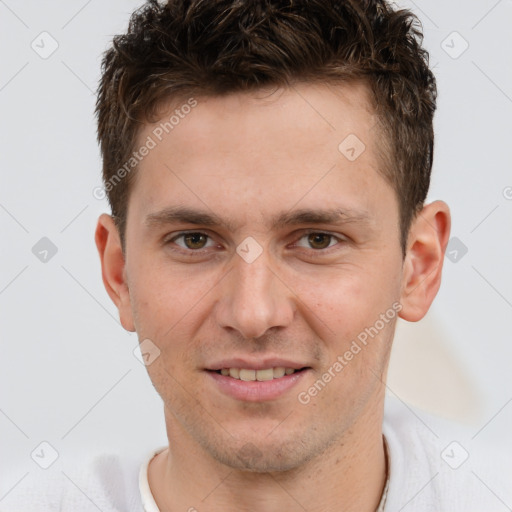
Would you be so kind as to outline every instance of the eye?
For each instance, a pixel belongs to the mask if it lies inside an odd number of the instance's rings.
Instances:
[[[311,232],[302,236],[296,244],[297,246],[302,247],[308,248],[316,250],[320,250],[325,249],[337,244],[341,239],[335,236],[328,233],[318,232]],[[305,240],[305,244],[300,242]]]
[[[206,233],[198,232],[188,232],[179,234],[168,240],[168,242],[173,242],[180,247],[184,249],[193,250],[200,250],[211,246],[215,244]],[[206,244],[210,243],[210,245]]]

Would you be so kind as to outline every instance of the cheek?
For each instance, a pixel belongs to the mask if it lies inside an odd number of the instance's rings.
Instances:
[[[328,279],[316,280],[313,288],[311,280],[303,280],[297,284],[297,291],[302,303],[301,313],[320,338],[324,340],[329,349],[332,358],[347,351],[354,340],[371,341],[375,348],[381,346],[382,350],[377,350],[378,354],[387,347],[393,322],[389,320],[382,326],[381,315],[387,313],[394,318],[393,304],[399,299],[400,283],[396,271],[385,271],[385,267],[377,266],[378,271],[373,273],[359,269],[349,272],[341,271],[333,273]],[[357,358],[363,360],[367,357],[373,357],[375,350]],[[377,322],[378,334],[372,329]],[[367,328],[374,335],[369,336]]]
[[[342,271],[337,276],[334,272],[327,279],[323,279],[321,284],[318,280],[314,283],[302,281],[301,285],[296,287],[299,291],[298,295],[306,307],[326,324],[326,329],[330,328],[335,332],[340,333],[346,330],[350,330],[351,326],[361,324],[373,310],[377,309],[381,299],[376,292],[376,287],[361,271],[350,273]]]
[[[193,357],[204,348],[197,334],[208,319],[210,313],[208,297],[208,293],[218,280],[194,277],[166,266],[139,266],[130,294],[136,329],[140,340],[148,339],[158,347],[160,356],[147,369],[154,384],[159,383],[164,390],[168,384],[172,385],[173,376],[182,382],[184,373],[194,367],[198,362]]]
[[[160,262],[156,259],[146,262],[132,262],[130,294],[132,306],[141,328],[150,328],[163,333],[167,330],[175,327],[177,329],[187,322],[188,317],[197,314],[198,306],[204,301],[206,292],[215,286],[215,279],[211,276],[203,275],[199,277],[190,270],[170,265],[168,261]]]

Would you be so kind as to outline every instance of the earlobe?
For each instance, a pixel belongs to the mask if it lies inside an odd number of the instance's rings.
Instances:
[[[118,230],[112,217],[106,214],[102,214],[98,220],[95,235],[95,240],[100,258],[102,270],[102,279],[107,292],[119,311],[120,320],[123,327],[127,330],[133,332],[135,331],[131,309],[129,289],[126,279],[125,259],[122,249]]]
[[[449,208],[443,201],[436,201],[424,207],[414,220],[409,233],[408,245],[403,270],[401,301],[403,307],[399,316],[404,319],[413,322],[418,321],[425,316],[440,287],[445,250],[448,243],[451,225]]]

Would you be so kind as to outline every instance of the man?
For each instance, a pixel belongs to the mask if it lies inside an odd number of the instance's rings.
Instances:
[[[436,87],[413,15],[380,1],[208,2],[172,0],[165,4],[150,2],[132,17],[129,33],[117,37],[105,57],[97,107],[104,179],[113,214],[100,217],[96,234],[106,289],[117,307],[125,330],[136,331],[149,361],[148,373],[164,404],[169,446],[152,457],[141,474],[149,510],[349,511],[416,510],[454,511],[475,503],[468,482],[456,484],[451,473],[429,483],[442,462],[429,433],[401,414],[393,419],[383,439],[383,413],[386,371],[397,317],[416,322],[425,315],[438,290],[450,226],[449,208],[441,201],[424,206],[432,164]]]
[[[439,288],[444,254],[450,233],[450,210],[441,200],[425,205],[432,164],[436,87],[413,15],[381,1],[170,1],[160,4],[152,0],[133,15],[128,32],[115,38],[104,59],[97,108],[104,181],[113,214],[99,217],[96,236],[105,287],[118,309],[123,328],[137,333],[152,383],[163,400],[169,446],[157,450],[141,465],[140,499],[146,511],[358,511],[456,511],[481,506],[489,497],[462,472],[455,472],[441,460],[440,451],[448,443],[406,410],[391,403],[384,417],[386,374],[397,317],[416,322],[426,314]],[[128,480],[124,509],[139,510],[133,475]],[[120,484],[102,481],[106,496],[122,493]],[[101,510],[119,510],[121,506],[105,498]],[[85,490],[91,502],[95,489]]]

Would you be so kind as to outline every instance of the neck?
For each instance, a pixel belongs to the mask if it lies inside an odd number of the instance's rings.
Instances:
[[[355,512],[376,512],[386,480],[386,461],[382,435],[382,404],[371,403],[350,430],[342,435],[326,450],[302,466],[287,471],[264,473],[249,472],[231,468],[212,458],[183,430],[179,428],[174,417],[166,411],[166,418],[170,448],[163,451],[150,463],[148,475],[150,486],[156,502],[162,512],[181,510],[222,512],[281,512],[285,510],[292,512],[328,512],[332,511]]]

